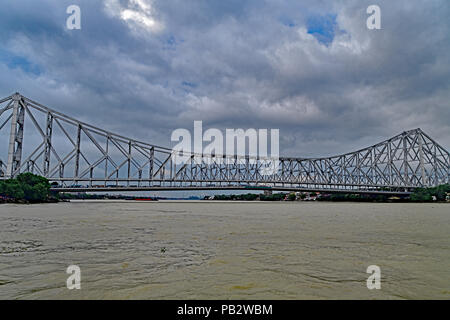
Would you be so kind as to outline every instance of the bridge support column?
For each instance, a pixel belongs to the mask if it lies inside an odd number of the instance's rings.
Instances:
[[[21,165],[22,147],[23,138],[24,116],[25,109],[20,103],[21,97],[19,93],[16,93],[13,97],[14,104],[13,107],[13,112],[11,122],[11,127],[9,144],[8,157],[6,173],[6,178],[14,178],[15,171],[19,169]]]
[[[426,181],[425,171],[424,162],[423,142],[423,138],[421,134],[422,133],[418,133],[419,150],[419,154],[420,168],[421,174],[422,186],[426,186],[428,183],[428,181]]]
[[[49,173],[50,167],[50,162],[51,150],[52,144],[51,146],[52,135],[52,131],[53,117],[50,112],[47,112],[46,132],[45,133],[45,141],[44,162],[44,168],[43,166],[44,172],[44,176],[47,177]]]
[[[81,128],[82,130],[81,124],[78,124],[77,129],[77,137],[75,151],[76,151],[75,160],[74,179],[77,184],[77,181],[79,173],[80,155],[81,134]]]

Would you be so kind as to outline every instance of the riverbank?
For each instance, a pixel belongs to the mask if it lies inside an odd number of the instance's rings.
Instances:
[[[446,203],[450,202],[450,193],[435,192],[436,188],[430,188],[431,192],[426,189],[421,189],[416,193],[411,194],[411,196],[390,196],[384,195],[362,194],[343,193],[335,194],[331,194],[320,192],[275,193],[271,195],[255,194],[242,194],[220,195],[208,196],[204,197],[204,200],[218,201],[264,201],[262,202],[268,201],[272,202],[281,201],[306,201],[335,202],[361,202],[384,203]]]
[[[0,196],[0,204],[22,204],[26,205],[35,204],[43,204],[54,203],[65,202],[55,198],[53,199],[47,199],[43,201],[35,201],[31,202],[23,199],[18,200],[16,199],[3,198],[5,197]]]

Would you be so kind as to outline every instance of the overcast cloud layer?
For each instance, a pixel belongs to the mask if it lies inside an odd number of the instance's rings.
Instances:
[[[373,144],[406,130],[420,127],[449,150],[450,142],[450,2],[446,0],[423,1],[405,0],[390,1],[372,0],[325,1],[275,0],[101,0],[4,0],[0,12],[0,96],[7,96],[16,91],[32,99],[79,119],[118,133],[163,146],[170,146],[170,133],[177,128],[192,128],[194,120],[203,120],[205,128],[280,128],[281,154],[292,156],[322,156],[343,153]],[[66,8],[72,4],[80,5],[82,12],[82,30],[66,30]],[[371,4],[378,4],[382,11],[382,30],[367,30],[366,25],[366,8]]]

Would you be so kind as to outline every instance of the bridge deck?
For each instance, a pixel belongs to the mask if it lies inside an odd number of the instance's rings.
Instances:
[[[179,187],[161,186],[162,187],[153,186],[151,187],[110,187],[106,188],[100,187],[92,187],[70,188],[70,187],[54,188],[50,190],[57,192],[120,192],[143,191],[154,191],[152,192],[161,191],[263,191],[265,190],[291,192],[316,192],[329,193],[362,194],[385,195],[408,195],[412,193],[408,191],[392,191],[370,190],[355,190],[333,189],[326,189],[328,190],[313,188],[278,187],[265,187],[243,186],[232,186],[210,187],[194,186],[190,187],[186,186]]]

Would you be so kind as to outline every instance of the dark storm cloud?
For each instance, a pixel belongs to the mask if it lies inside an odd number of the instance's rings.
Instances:
[[[405,130],[420,127],[446,147],[450,146],[450,38],[450,5],[447,0],[429,2],[419,1],[241,1],[173,0],[33,1],[6,1],[0,13],[0,95],[6,96],[17,90],[33,99],[71,115],[112,131],[162,145],[169,145],[171,131],[179,127],[192,128],[193,120],[204,120],[204,127],[281,128],[281,154],[309,156],[341,153],[373,143]],[[82,30],[65,30],[66,9],[71,4],[80,5],[82,12]],[[367,30],[366,25],[366,7],[376,2],[382,9],[382,30]]]

